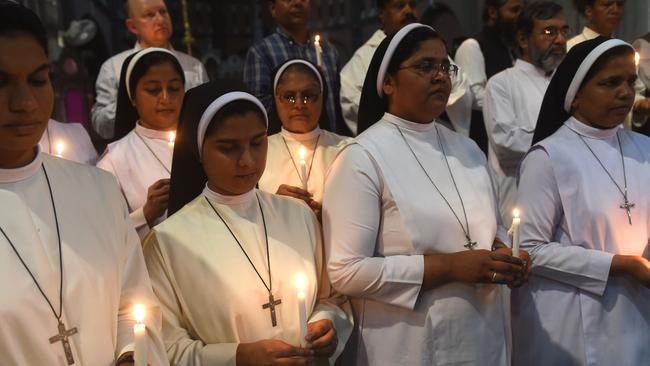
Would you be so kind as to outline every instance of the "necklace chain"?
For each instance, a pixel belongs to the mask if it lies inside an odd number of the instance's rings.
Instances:
[[[319,141],[321,136],[320,134],[317,138],[313,153],[311,159],[308,171],[307,176],[306,178],[301,176],[292,154],[288,146],[286,139],[282,136],[283,141],[286,149],[289,155],[291,161],[298,176],[301,180],[301,182],[304,178],[305,180],[304,184],[308,182],[310,177],[316,152],[319,145]]]
[[[149,145],[140,134],[136,131],[134,131],[141,141],[154,157],[159,163],[167,172],[167,173],[171,174],[170,170],[161,160],[155,153]]]

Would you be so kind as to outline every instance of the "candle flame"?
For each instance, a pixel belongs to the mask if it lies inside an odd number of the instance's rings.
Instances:
[[[144,323],[145,313],[145,307],[141,304],[136,304],[134,307],[134,316],[136,320],[137,323],[140,324]]]
[[[640,63],[640,59],[641,57],[639,53],[637,52],[635,52],[635,65],[638,67]]]
[[[306,286],[306,282],[307,282],[306,278],[304,274],[297,274],[295,278],[295,286],[299,293],[304,293]]]
[[[513,210],[513,214],[514,218],[519,218],[520,214],[520,212],[518,208],[516,208]]]
[[[175,142],[176,137],[176,133],[175,131],[171,131],[170,133],[169,131],[169,142],[170,144],[174,144]]]
[[[299,155],[301,162],[304,162],[306,154],[306,152],[304,146],[301,146],[299,150]]]
[[[58,141],[55,148],[56,150],[56,154],[58,157],[62,157],[63,152],[65,148],[65,146],[63,142],[62,141]]]
[[[320,35],[316,35],[315,38],[315,43],[317,46],[320,45],[320,37],[321,39]]]

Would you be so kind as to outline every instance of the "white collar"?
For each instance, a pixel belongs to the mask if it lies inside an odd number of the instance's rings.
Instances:
[[[399,127],[400,127],[417,132],[427,132],[435,129],[435,120],[429,123],[424,124],[420,123],[412,122],[394,115],[386,112],[382,118],[382,119]]]
[[[145,47],[142,47],[138,41],[136,41],[134,46],[133,51],[136,52],[143,49]],[[171,42],[168,42],[168,47],[164,47],[171,51],[175,53],[175,50]]]
[[[552,73],[547,76],[546,72],[542,69],[531,63],[522,59],[517,59],[515,63],[514,67],[526,73],[535,73],[544,78],[550,80],[552,76]]]
[[[209,200],[215,203],[224,205],[229,206],[238,206],[249,203],[256,197],[256,193],[257,189],[253,189],[243,194],[239,195],[225,195],[212,191],[206,183],[203,193]]]
[[[588,125],[578,120],[574,117],[572,117],[566,121],[565,124],[568,128],[582,136],[595,139],[605,139],[610,138],[616,135],[618,131],[622,128],[622,124],[610,129],[599,129]]]
[[[169,141],[170,133],[175,131],[173,130],[166,131],[150,129],[145,127],[140,124],[140,120],[136,124],[135,131],[140,135],[151,139],[155,139]]]
[[[281,136],[288,140],[291,140],[301,142],[307,142],[316,140],[322,133],[322,130],[317,126],[314,130],[304,133],[294,133],[287,130],[282,127],[281,130]]]
[[[14,183],[22,181],[32,177],[37,174],[40,169],[43,162],[43,158],[40,146],[37,145],[37,151],[36,156],[33,161],[26,165],[18,168],[12,169],[0,169],[0,183]]]
[[[585,26],[581,34],[588,40],[590,40],[598,37],[600,34],[592,29],[586,26]]]
[[[369,39],[366,44],[371,47],[375,48],[379,46],[383,40],[387,37],[386,33],[381,29],[378,29]]]

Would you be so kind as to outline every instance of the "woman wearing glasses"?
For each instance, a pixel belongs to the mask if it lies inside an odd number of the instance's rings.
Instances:
[[[282,128],[280,132],[269,137],[268,142],[268,153],[265,173],[259,182],[259,188],[264,191],[294,197],[305,201],[320,218],[323,187],[326,173],[331,163],[348,138],[320,129],[320,125],[327,126],[327,113],[323,113],[323,102],[326,98],[327,89],[321,72],[310,62],[300,59],[292,59],[281,65],[275,73],[273,87],[274,103],[269,117],[271,126]]]
[[[348,342],[347,362],[358,365],[509,365],[509,337],[508,292],[504,284],[516,286],[525,281],[527,274],[525,260],[513,257],[511,250],[504,245],[507,235],[499,223],[497,206],[484,155],[472,141],[436,123],[436,118],[443,113],[457,69],[448,63],[446,46],[438,33],[428,26],[413,23],[382,42],[375,54],[365,81],[360,107],[360,124],[374,124],[341,152],[333,164],[325,185],[323,220],[329,275],[334,288],[352,299],[356,318],[356,336]]]

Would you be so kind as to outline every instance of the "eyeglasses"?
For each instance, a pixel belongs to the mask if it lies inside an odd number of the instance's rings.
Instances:
[[[433,61],[429,60],[424,60],[414,65],[400,67],[398,70],[407,69],[413,69],[418,74],[422,76],[427,76],[434,77],[440,73],[445,76],[452,78],[456,77],[459,69],[457,65],[453,65],[448,62],[437,63]]]
[[[320,97],[321,93],[307,92],[301,92],[296,93],[294,92],[289,92],[278,95],[280,101],[286,104],[291,104],[295,105],[298,100],[304,105],[314,103],[318,101]]]
[[[571,29],[567,26],[566,26],[562,28],[552,27],[548,27],[544,29],[541,33],[542,36],[549,39],[553,39],[557,38],[560,33],[564,38],[568,38],[571,34]]]

